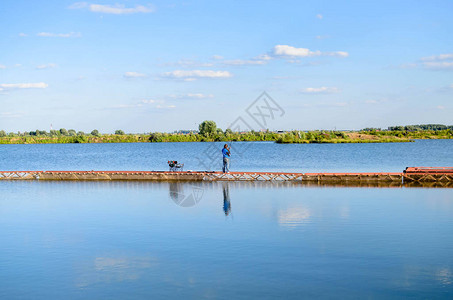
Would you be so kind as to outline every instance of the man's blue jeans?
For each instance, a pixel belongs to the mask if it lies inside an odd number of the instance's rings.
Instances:
[[[225,173],[229,172],[229,167],[230,161],[229,163],[229,158],[225,157],[223,159],[223,173]]]

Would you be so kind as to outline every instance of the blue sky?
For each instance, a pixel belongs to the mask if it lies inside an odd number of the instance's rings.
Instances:
[[[121,129],[129,132],[169,131],[196,128],[201,121],[212,118],[225,130],[265,90],[286,112],[268,124],[270,129],[353,129],[409,124],[434,123],[453,124],[453,1],[121,1],[34,1],[2,0],[0,6],[0,129],[13,132],[39,129],[62,128],[90,131],[95,128],[105,133]]]

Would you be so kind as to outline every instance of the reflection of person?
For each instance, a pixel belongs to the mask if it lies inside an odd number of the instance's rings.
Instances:
[[[225,144],[223,150],[222,148],[223,160],[223,173],[229,173],[229,164],[230,154],[231,156],[230,150],[227,144]]]
[[[226,217],[227,216],[231,213],[231,204],[229,194],[229,186],[230,185],[226,184],[224,185],[223,186],[223,209]]]

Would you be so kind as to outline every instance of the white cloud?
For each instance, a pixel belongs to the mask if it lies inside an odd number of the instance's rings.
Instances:
[[[81,9],[87,7],[88,7],[88,3],[86,2],[77,2],[75,3],[74,3],[67,8],[72,9]]]
[[[236,59],[234,60],[227,60],[223,61],[223,64],[228,65],[236,66],[251,65],[263,65],[267,63],[267,61],[263,60],[256,60],[254,59],[250,60],[246,60]]]
[[[324,52],[321,54],[327,56],[344,57],[348,57],[349,55],[349,53],[344,51],[336,51],[334,52]]]
[[[323,19],[323,15],[322,14],[318,14],[315,16],[319,19]]]
[[[227,71],[202,70],[174,70],[176,71],[167,72],[162,74],[163,77],[179,79],[182,79],[188,81],[192,81],[197,79],[198,78],[227,78],[232,77],[231,73]]]
[[[172,104],[166,104],[166,100],[152,99],[142,99],[141,101],[137,103],[127,104],[121,104],[108,107],[105,109],[124,109],[143,108],[150,107],[158,109],[171,109],[176,108],[176,106]]]
[[[145,99],[141,100],[141,103],[148,104],[164,103],[166,101],[161,100],[151,99]]]
[[[43,37],[57,37],[66,38],[77,37],[81,37],[81,33],[77,32],[63,33],[55,33],[45,32],[41,32],[36,34],[38,35],[36,36]]]
[[[212,98],[215,96],[211,94],[194,93],[189,93],[185,95],[187,96],[185,97],[190,98],[203,99],[208,98]]]
[[[300,57],[315,56],[317,56],[321,54],[321,53],[322,52],[318,51],[313,52],[306,48],[296,48],[291,46],[285,45],[276,45],[273,50],[273,55],[278,56]]]
[[[270,55],[266,54],[262,54],[254,58],[254,60],[263,60],[265,61],[270,60],[273,58]]]
[[[150,13],[156,11],[152,5],[142,6],[144,5],[137,5],[134,7],[126,7],[120,4],[110,5],[96,4],[92,4],[85,2],[77,2],[69,6],[70,9],[81,9],[88,8],[92,12],[102,13],[107,14],[118,14],[116,15],[125,14],[146,13]]]
[[[449,60],[453,60],[453,53],[449,53],[451,54],[443,54],[426,57],[421,58],[420,60],[425,61],[440,61]]]
[[[418,62],[412,63],[406,63],[399,66],[399,68],[407,69],[414,68],[422,68],[428,70],[445,70],[443,71],[453,70],[453,53],[448,54],[442,54],[425,57],[420,58]]]
[[[329,35],[318,35],[317,34],[316,39],[326,39],[330,37]]]
[[[272,59],[272,57],[267,54],[263,54],[250,59],[240,59],[224,60],[221,62],[225,65],[235,66],[254,65],[262,65],[267,64],[268,61]],[[223,59],[223,57],[218,57],[218,59]]]
[[[0,84],[0,89],[4,90],[9,89],[32,89],[36,88],[40,89],[47,88],[48,86],[48,84],[41,82],[39,83],[24,83],[4,84]]]
[[[90,4],[89,8],[91,12],[97,12],[109,14],[123,14],[144,13],[149,13],[154,12],[154,8],[150,6],[146,7],[141,5],[136,5],[135,7],[131,8],[127,8],[123,5],[119,5],[119,4],[113,6],[109,5]]]
[[[308,57],[330,56],[339,57],[347,57],[349,56],[348,52],[342,51],[324,52],[318,51],[320,50],[313,51],[307,48],[298,48],[287,45],[277,45],[268,53],[259,55],[250,59],[237,59],[225,60],[223,56],[213,54],[212,59],[219,61],[222,65],[235,66],[258,65],[266,65],[270,60],[278,58],[283,58],[292,63],[300,63],[299,58]],[[225,78],[233,76],[229,72],[225,71],[197,70],[190,71],[178,70],[177,71],[169,72],[163,74],[163,77],[169,77],[183,79],[186,81],[192,81],[199,77],[221,78],[219,77]],[[190,67],[194,68],[199,67],[211,67],[215,65],[212,63],[201,63],[190,60],[181,60],[176,63],[166,64],[164,65],[177,65],[183,67]],[[311,63],[308,65],[316,65],[320,62]]]
[[[57,67],[57,65],[53,63],[48,63],[50,64],[45,64],[36,66],[36,69],[46,69],[53,68]]]
[[[19,33],[20,38],[21,37],[24,37],[29,36],[27,34],[23,33]]]
[[[442,110],[446,109],[445,108],[445,106],[439,105],[435,108]]]
[[[6,69],[6,66],[5,65],[1,65],[0,63],[0,69]]]
[[[125,78],[142,78],[147,77],[147,75],[142,73],[136,72],[126,72],[124,75]]]
[[[167,96],[170,98],[177,99],[203,99],[212,98],[215,96],[211,94],[195,93],[186,93],[188,94],[175,95],[171,95]]]
[[[318,50],[312,51],[307,48],[297,48],[292,46],[286,45],[276,45],[273,49],[272,54],[276,57],[287,57],[291,58],[300,57],[307,57],[324,56],[328,56],[347,57],[349,54],[343,51],[327,52],[322,52]]]
[[[301,90],[302,93],[307,94],[325,94],[338,93],[340,90],[338,88],[334,87],[321,87],[317,88],[305,88]]]
[[[434,70],[453,70],[453,62],[448,62],[445,61],[441,62],[423,62],[422,65],[424,68]]]

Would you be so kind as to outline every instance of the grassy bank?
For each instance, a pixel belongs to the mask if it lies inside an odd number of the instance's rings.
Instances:
[[[12,136],[0,137],[0,144],[59,144],[82,143],[124,143],[145,142],[149,142],[149,135],[111,135],[105,134],[98,136],[83,135],[75,136]]]
[[[411,142],[417,139],[453,139],[453,129],[448,129],[446,130],[421,130],[417,131],[397,130],[388,131],[374,130],[364,130],[355,132],[333,131],[321,131],[309,132],[293,131],[280,135],[276,142],[279,143],[381,143],[404,142]]]
[[[293,143],[383,143],[406,142],[412,142],[413,140],[409,138],[384,135],[380,136],[374,136],[362,133],[352,132],[306,132],[295,131],[283,134],[275,142],[284,144]]]
[[[30,136],[21,136],[17,135],[0,137],[0,144],[58,144],[81,143],[122,143],[153,142],[157,143],[164,142],[186,142],[239,141],[272,141],[283,144],[290,143],[381,143],[404,142],[410,142],[416,139],[453,139],[453,131],[449,130],[444,132],[411,132],[395,131],[377,132],[373,133],[361,131],[357,132],[331,131],[293,131],[284,133],[264,132],[230,133],[218,133],[210,135],[202,135],[197,133],[181,134],[160,133],[142,134],[101,134],[96,136],[92,135],[62,136],[48,136],[44,135]]]

